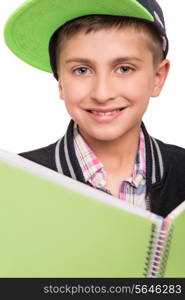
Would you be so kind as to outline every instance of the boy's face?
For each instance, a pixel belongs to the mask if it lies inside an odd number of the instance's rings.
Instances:
[[[78,124],[81,133],[90,144],[94,141],[115,141],[123,138],[129,131],[130,133],[140,129],[142,117],[148,105],[150,97],[159,95],[168,72],[169,65],[167,60],[163,61],[160,65],[154,68],[153,59],[152,54],[147,45],[145,33],[136,32],[133,28],[125,29],[114,29],[103,30],[86,34],[81,32],[67,41],[65,43],[59,63],[59,82],[60,98],[64,99],[66,107],[73,120]]]

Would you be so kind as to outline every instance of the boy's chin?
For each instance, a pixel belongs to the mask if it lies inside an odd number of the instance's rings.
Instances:
[[[88,132],[88,137],[89,135],[90,140],[95,140],[97,142],[113,142],[118,140],[124,138],[124,132],[120,133],[116,132],[112,133],[103,131],[104,132],[92,133]]]

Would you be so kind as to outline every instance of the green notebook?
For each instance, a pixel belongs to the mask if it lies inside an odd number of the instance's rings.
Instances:
[[[28,160],[15,154],[0,150],[0,277],[46,277],[81,278],[87,277],[91,278],[152,277],[185,277],[185,262],[184,258],[185,248],[185,239],[184,235],[185,225],[185,201],[163,222],[162,217],[128,204],[118,199]]]

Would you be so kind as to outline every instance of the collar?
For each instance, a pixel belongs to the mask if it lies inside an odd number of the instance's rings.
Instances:
[[[74,134],[74,142],[75,152],[78,159],[78,161],[83,172],[84,177],[86,182],[90,182],[93,186],[97,186],[101,189],[106,183],[106,176],[104,171],[104,167],[103,165],[96,156],[92,149],[90,148],[84,139],[79,132],[76,124],[74,124],[74,130],[73,128]],[[96,174],[99,174],[99,179],[102,178],[99,181],[100,186],[97,185],[97,180],[96,179],[98,175]]]
[[[75,121],[71,120],[68,127],[67,131],[63,138],[62,138],[56,143],[55,152],[55,159],[56,167],[58,172],[63,174],[76,180],[86,183],[85,179],[80,166],[75,152],[73,130],[74,126],[74,122]],[[158,183],[161,181],[164,175],[164,161],[162,153],[160,147],[159,141],[150,136],[147,131],[143,122],[142,121],[141,128],[145,138],[146,154],[146,192],[148,195],[151,185]]]
[[[160,149],[160,144],[158,140],[154,138],[149,135],[143,122],[142,121],[141,127],[143,131],[145,137],[146,153],[146,171],[147,191],[147,195],[152,185],[160,183],[164,176],[164,160],[161,148]]]

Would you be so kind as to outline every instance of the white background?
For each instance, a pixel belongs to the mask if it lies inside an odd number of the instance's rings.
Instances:
[[[0,148],[16,153],[42,147],[54,142],[64,134],[70,119],[63,103],[58,97],[57,82],[51,74],[36,69],[23,62],[13,54],[9,50],[4,43],[3,34],[4,23],[12,12],[24,1],[20,0],[7,0],[0,2]],[[185,107],[185,97],[184,93],[185,81],[185,60],[184,56],[185,50],[185,38],[184,34],[185,24],[184,11],[185,13],[185,4],[184,0],[173,1],[167,0],[158,0],[164,12],[166,23],[168,36],[170,43],[170,50],[168,56],[171,62],[171,68],[170,73],[160,97],[156,98],[151,98],[150,105],[143,119],[148,130],[151,135],[167,143],[179,145],[185,148],[185,117],[184,113]]]

